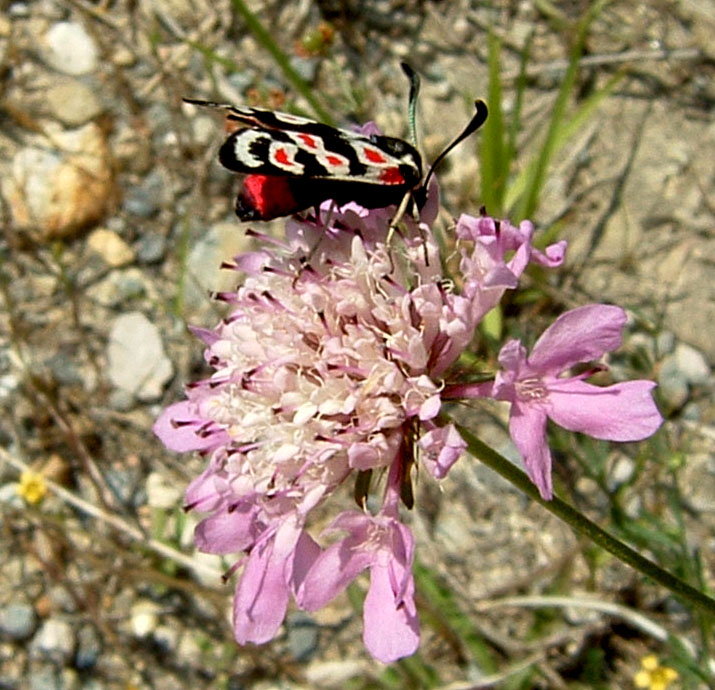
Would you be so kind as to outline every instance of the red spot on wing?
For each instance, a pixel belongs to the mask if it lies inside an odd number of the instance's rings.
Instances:
[[[253,175],[247,175],[244,179],[242,190],[239,194],[236,203],[236,213],[241,220],[270,220],[278,217],[290,215],[305,207],[296,200],[290,188],[289,178],[277,176]]]
[[[277,148],[275,152],[275,159],[279,164],[286,165],[290,165],[294,163],[292,161],[284,148]]]
[[[336,156],[328,155],[326,159],[327,163],[332,166],[337,167],[341,166],[345,163],[343,159]]]
[[[367,147],[365,147],[364,150],[366,157],[369,162],[376,163],[385,163],[387,159],[385,157],[382,153],[375,149]]]
[[[380,181],[388,185],[397,185],[405,183],[404,177],[400,171],[398,167],[392,167],[388,168],[381,172],[380,177]]]
[[[317,149],[318,147],[313,137],[308,134],[302,133],[298,135],[305,145],[310,148]]]

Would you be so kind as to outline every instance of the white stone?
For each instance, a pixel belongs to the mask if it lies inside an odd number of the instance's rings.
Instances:
[[[104,228],[98,228],[91,233],[87,242],[89,249],[101,256],[105,263],[114,268],[126,265],[134,261],[135,255],[132,249],[121,237],[111,230]]]
[[[21,229],[39,230],[46,239],[66,237],[98,220],[104,213],[114,194],[114,177],[108,146],[103,132],[92,122],[81,128],[63,131],[54,131],[35,146],[23,147],[14,156],[10,172],[0,180],[2,193],[8,204],[14,224]]]
[[[75,639],[72,628],[66,621],[54,619],[48,619],[42,626],[30,643],[30,653],[33,658],[49,658],[58,663],[67,663],[73,656],[75,645]]]
[[[158,615],[159,611],[158,605],[153,602],[145,600],[141,600],[133,605],[131,609],[130,616],[131,629],[134,635],[141,638],[148,636],[157,628],[159,621]]]
[[[160,334],[157,328],[141,312],[131,312],[117,317],[111,327],[107,351],[108,363],[108,376],[115,387],[126,392],[143,401],[151,401],[159,398],[164,387],[173,374],[173,365],[165,354]]]
[[[51,27],[45,35],[45,43],[47,51],[46,58],[50,66],[63,73],[76,76],[93,72],[97,66],[97,49],[93,40],[81,24],[73,22],[59,22]]]
[[[710,368],[703,354],[698,350],[691,346],[684,343],[680,343],[676,347],[674,355],[678,370],[691,385],[702,385],[708,382],[711,372]]]
[[[55,84],[46,92],[45,101],[53,116],[68,126],[75,127],[83,125],[98,116],[102,111],[102,106],[94,92],[81,82],[74,79],[66,79]]]
[[[158,472],[151,472],[147,478],[145,487],[147,495],[147,502],[149,506],[153,508],[168,509],[175,508],[181,504],[183,492],[183,488],[169,482],[163,475]]]

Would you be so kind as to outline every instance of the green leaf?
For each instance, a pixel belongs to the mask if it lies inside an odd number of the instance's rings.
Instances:
[[[506,159],[505,141],[505,132],[502,108],[502,93],[500,73],[500,44],[494,33],[489,34],[489,83],[487,100],[489,109],[489,113],[480,142],[480,169],[482,202],[492,216],[502,216],[502,207],[505,187],[510,166],[510,161]]]

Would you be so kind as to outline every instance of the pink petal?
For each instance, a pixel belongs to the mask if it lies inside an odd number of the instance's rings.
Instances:
[[[531,249],[531,261],[536,264],[552,268],[560,266],[563,263],[568,243],[564,239],[547,247],[544,253],[536,249]]]
[[[531,257],[531,245],[527,242],[525,242],[517,247],[515,254],[508,263],[508,268],[517,278],[520,277],[528,265]]]
[[[239,644],[250,642],[260,644],[271,640],[277,632],[285,616],[289,599],[289,591],[285,578],[285,563],[278,558],[274,558],[274,542],[270,541],[256,547],[251,553],[237,588],[234,600],[234,635]]]
[[[440,395],[433,395],[423,402],[419,410],[419,419],[422,421],[426,421],[432,419],[438,415],[441,407],[441,400]]]
[[[185,500],[188,507],[203,512],[208,512],[216,509],[226,502],[225,494],[230,489],[225,479],[217,474],[217,470],[213,461],[207,469],[190,483],[185,492]]]
[[[386,566],[375,564],[371,569],[370,587],[364,603],[363,620],[364,624],[363,639],[366,647],[372,656],[384,663],[390,663],[400,658],[413,654],[419,646],[419,622],[414,603],[414,581],[410,575],[404,594],[397,602],[392,580],[399,579],[399,573],[391,572],[394,561],[390,561]]]
[[[197,526],[194,533],[194,540],[197,548],[205,553],[222,554],[236,553],[249,547],[258,538],[258,529],[255,522],[256,508],[246,505],[230,512],[226,510],[215,514],[201,521]]]
[[[543,333],[535,345],[528,359],[529,367],[534,371],[540,373],[559,373],[576,364],[598,359],[606,352],[617,349],[621,343],[621,333],[626,321],[626,312],[618,306],[596,304],[582,307],[564,313]]]
[[[516,401],[512,404],[509,424],[509,432],[522,458],[529,477],[539,490],[543,499],[550,500],[552,496],[551,468],[552,462],[549,448],[546,442],[546,427],[547,417],[546,412],[537,404],[531,406]]]
[[[254,251],[242,253],[235,257],[236,269],[254,275],[260,272],[270,261],[270,252],[263,251]]]
[[[296,547],[292,565],[292,572],[290,578],[292,589],[295,596],[303,583],[310,568],[321,554],[321,550],[319,546],[308,533],[302,532]]]
[[[293,560],[296,548],[302,533],[297,516],[288,516],[280,526],[273,539],[256,546],[251,553],[236,591],[234,602],[234,633],[237,641],[241,644],[252,642],[259,644],[269,641],[275,636],[285,616],[290,595],[289,582],[293,567]]]
[[[514,289],[519,285],[518,276],[511,268],[501,264],[496,264],[480,282],[481,289]]]
[[[306,575],[298,593],[297,600],[301,608],[310,611],[314,611],[321,608],[342,592],[357,576],[360,572],[371,565],[374,559],[374,552],[364,548],[364,536],[360,534],[350,536],[338,542],[333,544],[318,557]]]
[[[349,446],[347,455],[349,466],[354,469],[361,470],[367,470],[376,467],[380,463],[381,459],[380,455],[375,447],[371,446],[369,443],[355,442]]]
[[[596,438],[617,441],[637,441],[651,436],[659,427],[663,420],[653,400],[651,392],[656,384],[651,381],[639,380],[625,382],[605,387],[598,387],[579,380],[563,380],[549,385],[549,399],[552,405],[548,415],[558,424],[567,429],[587,434]]]
[[[453,464],[457,461],[466,448],[466,443],[452,424],[445,427],[438,427],[424,434],[419,441],[419,445],[423,453],[422,459],[425,466],[436,479],[444,478]]]
[[[230,436],[214,424],[198,417],[196,411],[196,406],[187,400],[171,405],[162,411],[153,426],[153,432],[169,450],[181,452],[210,449],[228,441]]]

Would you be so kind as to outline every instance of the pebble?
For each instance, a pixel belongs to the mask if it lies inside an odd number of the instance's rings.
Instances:
[[[234,71],[227,77],[227,81],[235,92],[240,94],[245,92],[253,84],[256,77],[255,73],[251,70],[245,69],[243,70]]]
[[[14,373],[9,373],[0,376],[0,401],[5,401],[17,390],[20,384],[20,377]]]
[[[79,631],[77,649],[75,656],[75,667],[81,671],[93,668],[97,663],[102,651],[102,641],[95,627],[90,624],[84,624]]]
[[[201,664],[204,654],[204,650],[205,639],[200,631],[187,630],[181,637],[176,651],[177,657],[181,659],[183,663],[190,665],[197,665]]]
[[[98,228],[92,232],[88,238],[87,243],[88,248],[100,256],[108,266],[115,268],[126,265],[133,262],[135,257],[133,249],[116,233],[105,228]]]
[[[209,303],[208,292],[234,289],[237,281],[237,273],[220,268],[222,262],[229,260],[238,253],[245,251],[250,248],[250,239],[245,236],[238,225],[232,222],[216,223],[204,234],[190,251],[187,262],[187,270],[191,280],[187,282],[186,297],[186,304],[189,309],[202,309]]]
[[[673,355],[669,355],[662,362],[658,375],[659,392],[670,410],[676,410],[683,406],[688,397],[688,383],[686,378],[679,368],[678,364]]]
[[[113,271],[105,278],[87,289],[87,296],[97,303],[107,307],[113,308],[144,295],[148,292],[147,278],[136,266],[122,271]]]
[[[37,623],[35,612],[31,605],[24,603],[12,603],[0,609],[0,634],[14,640],[23,640],[28,638],[34,633]]]
[[[671,331],[660,331],[656,337],[656,353],[658,358],[662,358],[668,354],[672,353],[675,347],[675,334]]]
[[[136,250],[138,261],[144,264],[153,264],[161,262],[166,254],[167,246],[167,240],[165,236],[161,234],[153,232],[148,232],[142,236],[136,244]]]
[[[683,485],[689,487],[686,499],[688,504],[695,510],[699,512],[715,512],[715,459],[705,454],[690,455],[683,468]]]
[[[288,634],[288,645],[291,654],[297,662],[304,662],[309,660],[314,654],[317,648],[318,642],[318,628],[314,620],[306,614],[301,612],[290,613],[287,620]]]
[[[74,632],[71,625],[65,621],[52,618],[46,621],[35,635],[30,643],[29,649],[31,658],[45,658],[62,665],[69,663],[73,656],[76,642]]]
[[[703,417],[703,408],[697,401],[688,401],[680,412],[682,419],[697,422],[701,421]]]
[[[370,663],[366,659],[352,658],[344,658],[339,660],[321,661],[310,664],[303,670],[308,687],[318,687],[327,689],[338,688],[343,688],[354,678],[366,677]]]
[[[678,370],[690,385],[703,385],[707,383],[711,374],[710,368],[703,354],[695,348],[685,343],[679,343],[676,347],[674,353],[674,359]]]
[[[639,359],[646,357],[650,363],[667,353],[662,352],[656,356],[659,351],[657,341],[649,335],[643,332],[635,332],[628,338],[627,345],[629,351],[638,355]],[[628,376],[628,369],[623,372],[624,376]]]
[[[14,18],[24,18],[30,16],[30,9],[27,3],[23,2],[12,2],[7,10],[9,17]]]
[[[136,61],[136,54],[124,46],[121,45],[116,47],[112,56],[112,61],[116,66],[123,67],[131,67]]]
[[[62,385],[81,385],[85,379],[85,372],[83,372],[77,359],[73,357],[69,350],[61,347],[58,352],[44,361],[44,365],[50,369],[55,380]]]
[[[84,680],[80,690],[106,690],[107,686],[101,681],[95,678],[91,678]],[[134,687],[130,682],[125,686],[128,688]]]
[[[23,499],[17,494],[17,482],[10,482],[0,486],[0,505],[5,505],[9,507],[22,510],[25,507]]]
[[[28,686],[29,690],[65,690],[63,681],[61,675],[61,670],[51,665],[44,665],[39,668],[33,668],[28,678],[29,683]]]
[[[51,27],[45,35],[46,59],[49,65],[62,73],[75,76],[92,73],[97,67],[97,59],[98,53],[94,41],[81,24],[73,22],[59,22]]]
[[[81,128],[52,132],[50,137],[42,140],[42,145],[22,148],[14,156],[9,174],[1,178],[0,189],[9,206],[14,224],[19,229],[39,231],[45,240],[72,236],[80,229],[97,221],[103,216],[115,193],[114,178],[107,142],[101,129],[92,122]]]
[[[183,488],[175,482],[171,482],[159,472],[153,472],[147,477],[145,487],[148,505],[153,508],[168,509],[176,508],[181,502],[183,493]]]
[[[84,125],[98,116],[102,111],[102,106],[94,91],[81,82],[74,79],[67,79],[52,86],[45,94],[45,101],[51,112],[59,121],[68,126],[73,127]]]
[[[291,65],[304,81],[311,84],[315,79],[319,63],[316,58],[310,58],[295,56],[291,60]]]
[[[108,484],[113,492],[122,503],[126,505],[132,505],[139,483],[139,474],[136,468],[129,467],[125,467],[121,465],[116,465],[105,471],[105,476]]]
[[[162,203],[162,199],[163,191],[165,186],[162,174],[158,171],[154,171],[145,177],[139,185],[128,188],[123,203],[124,210],[135,215],[145,218],[153,217],[158,212]]]
[[[179,640],[179,631],[174,627],[167,625],[159,625],[153,632],[153,638],[156,643],[164,653],[174,654]]]
[[[216,140],[217,132],[215,119],[209,116],[201,115],[191,119],[190,123],[192,138],[193,142],[201,146],[211,146]]]
[[[159,621],[158,613],[159,609],[158,605],[151,601],[147,600],[138,600],[132,607],[130,613],[130,621],[131,629],[134,635],[141,638],[146,637],[154,632],[158,625]]]
[[[135,399],[129,392],[118,389],[114,389],[110,394],[108,400],[108,404],[114,411],[125,412],[130,411],[135,405]]]
[[[141,313],[135,311],[117,317],[111,327],[107,349],[108,377],[115,387],[129,393],[139,400],[147,402],[156,400],[160,397],[164,387],[173,375],[173,366],[171,360],[166,356],[158,328]]]
[[[50,587],[47,593],[50,600],[53,611],[61,611],[67,613],[77,613],[78,609],[78,604],[76,598],[72,596],[71,591],[63,584],[57,584]],[[48,541],[47,550],[51,549],[56,552],[58,548],[57,542]]]
[[[636,467],[634,461],[626,455],[619,454],[613,462],[607,477],[607,481],[609,489],[614,491],[626,482],[630,481],[635,471]]]

